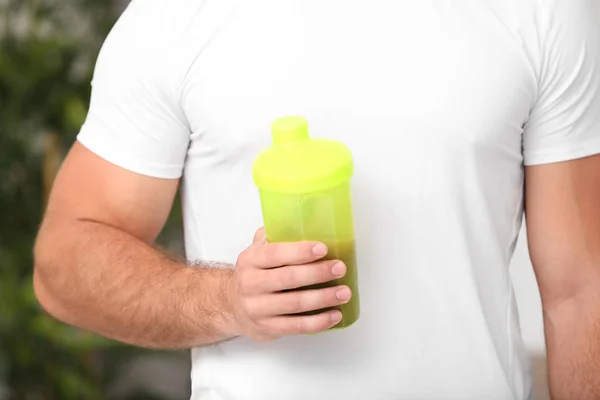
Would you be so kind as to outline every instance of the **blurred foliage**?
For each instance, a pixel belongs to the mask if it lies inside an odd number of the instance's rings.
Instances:
[[[81,399],[90,400],[108,398],[107,391],[129,360],[138,355],[140,351],[61,324],[44,314],[35,300],[32,289],[32,248],[43,211],[46,197],[59,165],[85,118],[88,105],[93,67],[101,44],[115,20],[116,13],[109,0],[0,0],[0,399],[5,394],[9,399],[22,400],[26,399],[61,400]],[[176,228],[180,223],[180,213],[176,212],[163,236],[166,240],[177,242],[179,233]],[[153,399],[152,395],[137,393],[127,399]]]

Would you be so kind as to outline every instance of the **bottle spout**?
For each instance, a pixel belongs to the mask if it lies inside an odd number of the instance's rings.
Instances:
[[[299,142],[308,140],[310,139],[307,120],[305,118],[297,116],[290,116],[276,119],[271,126],[272,132],[273,145],[278,146],[283,146]]]

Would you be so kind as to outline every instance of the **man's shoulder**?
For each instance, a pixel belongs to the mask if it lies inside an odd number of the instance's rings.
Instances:
[[[219,2],[204,0],[172,0],[168,1],[156,0],[133,0],[124,11],[113,29],[112,35],[116,32],[124,33],[139,40],[145,38],[144,42],[156,45],[165,44],[171,45],[182,37],[198,27],[198,21],[204,18],[207,13],[214,13],[219,9],[223,9],[230,0]]]
[[[180,35],[185,32],[194,27],[196,22],[204,19],[208,16],[212,16],[216,17],[224,13],[228,13],[236,5],[240,3],[240,0],[172,0],[168,1],[158,0],[132,0],[127,7],[121,16],[120,21],[126,21],[135,20],[142,27],[152,27],[156,31],[166,35]],[[165,30],[168,26],[169,30]]]
[[[132,76],[145,84],[151,81],[160,81],[162,85],[166,84],[174,89],[180,83],[193,62],[197,59],[198,55],[210,40],[237,0],[221,0],[217,1],[207,0],[132,0],[122,14],[110,32],[102,48],[99,59],[103,69],[118,71],[129,70],[129,74],[117,73],[113,75]]]

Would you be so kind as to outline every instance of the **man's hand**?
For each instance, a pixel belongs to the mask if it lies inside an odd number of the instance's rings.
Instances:
[[[318,261],[328,253],[325,244],[311,242],[289,243],[267,243],[263,228],[256,233],[253,244],[239,256],[234,277],[231,281],[230,292],[236,323],[233,334],[247,336],[257,341],[270,341],[285,335],[310,334],[328,329],[342,320],[342,314],[336,310],[325,311],[314,315],[293,315],[337,306],[349,302],[352,295],[350,288],[343,286],[310,290],[292,290],[312,285],[331,281],[343,277],[346,272],[346,267],[342,262],[334,260]]]

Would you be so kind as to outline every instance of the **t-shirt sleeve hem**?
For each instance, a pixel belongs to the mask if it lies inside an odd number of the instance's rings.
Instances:
[[[525,150],[523,153],[524,157],[524,166],[530,166],[539,165],[562,162],[569,161],[595,155],[600,153],[600,136],[590,140],[580,143],[569,148],[552,149],[536,151],[529,151]]]
[[[121,168],[141,175],[164,179],[179,179],[182,175],[183,165],[158,165],[137,159],[130,154],[121,150],[117,149],[115,145],[111,145],[93,138],[98,135],[90,134],[84,129],[77,135],[77,141],[86,148],[103,159]]]

